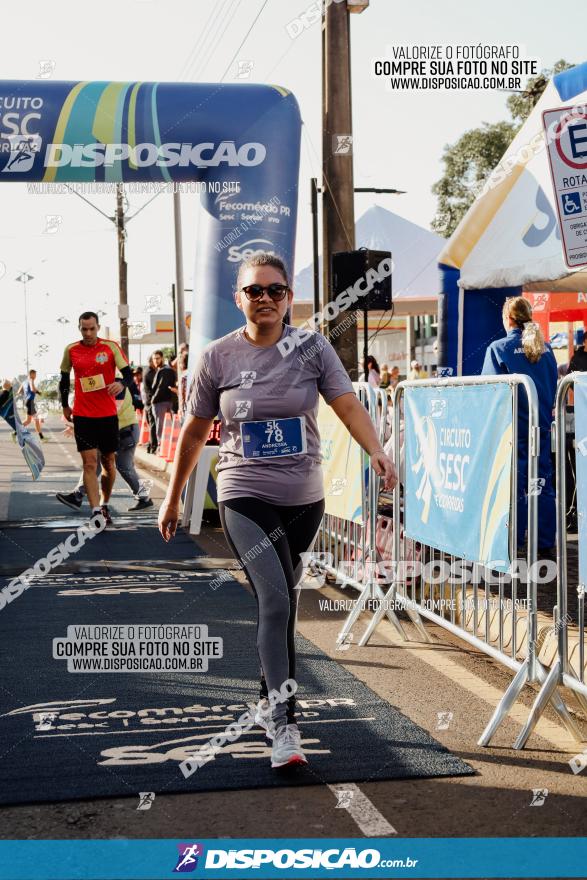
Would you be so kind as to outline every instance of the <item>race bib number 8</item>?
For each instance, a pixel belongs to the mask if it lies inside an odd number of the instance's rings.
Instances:
[[[106,387],[104,377],[101,373],[97,375],[88,377],[81,377],[80,381],[81,385],[82,391],[87,392],[103,389]]]
[[[302,454],[306,452],[306,433],[305,416],[288,418],[245,422],[240,425],[244,458],[251,458],[272,457]]]

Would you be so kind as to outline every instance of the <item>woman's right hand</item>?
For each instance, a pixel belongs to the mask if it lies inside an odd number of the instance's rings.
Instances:
[[[175,535],[179,516],[179,504],[170,502],[166,497],[160,508],[158,516],[158,527],[163,538],[167,543]]]

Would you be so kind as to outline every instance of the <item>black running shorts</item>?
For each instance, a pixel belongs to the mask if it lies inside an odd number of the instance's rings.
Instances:
[[[37,411],[35,403],[34,398],[25,401],[25,405],[26,411],[28,416],[37,416]]]
[[[95,418],[73,415],[74,434],[78,451],[82,452],[87,450],[98,449],[103,455],[118,451],[119,438],[118,415]]]

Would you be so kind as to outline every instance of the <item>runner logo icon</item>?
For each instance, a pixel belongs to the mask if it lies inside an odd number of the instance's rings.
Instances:
[[[257,375],[257,371],[240,371],[241,379],[239,388],[248,389],[252,387]]]
[[[173,871],[175,873],[184,873],[193,872],[197,866],[199,857],[203,856],[203,846],[200,844],[188,843],[178,844],[179,854],[177,863]]]
[[[237,419],[246,418],[248,415],[252,404],[252,400],[237,400],[234,402],[235,406],[233,418]]]
[[[430,415],[433,418],[441,418],[445,416],[447,404],[446,400],[439,398],[434,398],[429,401]]]
[[[40,138],[37,136],[24,137],[20,135],[7,136],[10,142],[10,156],[5,166],[2,170],[3,173],[27,172],[32,168],[40,146]]]

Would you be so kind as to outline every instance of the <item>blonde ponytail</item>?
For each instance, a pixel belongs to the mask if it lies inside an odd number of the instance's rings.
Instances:
[[[523,325],[522,334],[522,345],[525,355],[531,363],[537,363],[545,350],[545,343],[540,326],[536,322],[528,321]]]
[[[537,363],[545,351],[545,341],[540,326],[532,320],[532,310],[529,302],[523,296],[507,298],[503,308],[503,318],[511,318],[522,331],[522,345],[524,353],[531,363]]]

